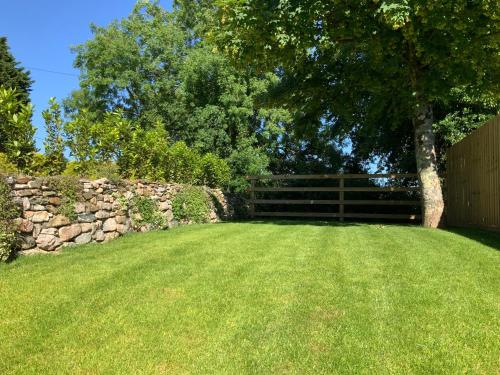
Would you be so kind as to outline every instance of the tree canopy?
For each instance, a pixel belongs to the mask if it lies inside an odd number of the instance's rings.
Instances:
[[[251,173],[264,173],[269,166],[276,170],[284,168],[279,161],[286,158],[289,169],[295,163],[307,164],[310,159],[317,163],[326,155],[334,165],[326,163],[324,169],[340,167],[339,149],[335,147],[308,147],[313,142],[317,142],[318,134],[302,134],[289,125],[294,121],[293,115],[272,93],[280,81],[279,74],[272,70],[263,71],[252,67],[236,66],[202,35],[209,27],[208,19],[214,16],[204,3],[178,4],[174,12],[168,13],[155,1],[137,3],[129,17],[115,21],[105,27],[92,26],[93,38],[74,48],[76,55],[75,66],[81,70],[80,89],[76,91],[64,102],[67,114],[75,119],[82,110],[91,121],[102,122],[106,113],[117,111],[146,130],[161,122],[166,132],[165,136],[173,142],[182,141],[203,153],[211,152],[227,160],[233,168],[233,174],[240,176]],[[296,149],[296,154],[283,156],[284,149]],[[325,154],[315,158],[307,153],[320,150]],[[247,160],[248,169],[242,169],[240,159]]]
[[[91,25],[92,38],[75,47],[75,67],[80,70],[80,87],[63,101],[64,117],[58,103],[52,100],[44,114],[48,134],[45,155],[46,173],[59,173],[66,164],[63,151],[68,148],[72,159],[67,168],[90,170],[97,167],[95,162],[113,165],[123,176],[196,181],[227,181],[231,189],[242,190],[246,187],[245,175],[267,173],[314,173],[357,172],[375,168],[381,171],[418,172],[421,181],[425,225],[438,226],[443,209],[443,199],[438,172],[445,167],[445,150],[500,110],[500,10],[496,1],[368,0],[349,2],[338,0],[175,0],[173,12],[166,11],[156,0],[137,2],[128,17],[116,20],[104,27]],[[0,43],[0,77],[16,90],[3,92],[3,129],[19,123],[18,111],[23,110],[22,143],[9,142],[10,161],[26,165],[26,155],[34,151],[34,142],[29,147],[31,110],[26,100],[31,82],[28,74],[14,61],[3,38]],[[7,152],[7,142],[0,140],[0,152]],[[4,105],[17,99],[16,109]],[[164,166],[169,163],[176,166],[173,170]]]
[[[31,90],[31,86],[33,82],[30,77],[30,73],[23,68],[15,59],[11,53],[7,41],[7,37],[0,37],[0,86],[7,88],[16,89],[20,100],[26,105],[29,101],[29,95]]]
[[[321,1],[307,0],[303,1],[221,0],[213,3],[218,16],[212,29],[213,40],[236,61],[281,70],[284,77],[298,84],[293,85],[286,100],[305,113],[321,118],[351,135],[356,150],[367,143],[367,138],[374,139],[372,150],[381,157],[399,151],[397,142],[406,149],[415,146],[415,166],[423,186],[424,212],[425,222],[435,227],[439,222],[443,208],[442,194],[438,179],[434,119],[438,108],[445,108],[468,98],[476,98],[473,102],[492,112],[498,108],[499,96],[499,11],[497,1],[415,1],[407,0],[346,2],[337,0]]]
[[[5,158],[22,170],[28,170],[31,157],[35,150],[34,134],[35,130],[31,123],[33,109],[30,103],[29,96],[31,89],[32,81],[29,74],[15,59],[11,53],[5,37],[0,37],[0,154],[5,154]]]

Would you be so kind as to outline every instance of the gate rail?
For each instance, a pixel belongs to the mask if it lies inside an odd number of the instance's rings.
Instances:
[[[420,187],[383,186],[353,187],[345,186],[345,180],[354,179],[387,179],[410,178],[418,178],[418,174],[410,174],[331,174],[309,175],[272,175],[246,176],[252,185],[249,189],[250,195],[250,216],[255,217],[308,217],[339,218],[342,222],[344,218],[379,219],[420,220],[422,215],[411,214],[345,213],[345,206],[381,205],[386,206],[421,206],[421,200],[386,200],[378,199],[362,200],[344,199],[345,192],[411,192],[420,191]],[[266,192],[296,192],[300,193],[317,192],[338,192],[339,199],[256,199],[256,193],[265,193]],[[338,186],[332,187],[266,187],[256,186],[256,182],[265,180],[277,181],[284,180],[338,180]],[[276,205],[338,205],[338,212],[295,212],[273,211],[256,211],[255,206],[262,205]]]

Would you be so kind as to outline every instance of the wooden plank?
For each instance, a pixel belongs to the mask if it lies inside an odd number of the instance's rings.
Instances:
[[[341,216],[337,213],[331,213],[299,212],[255,212],[255,216],[274,217],[320,217],[337,218]]]
[[[341,204],[342,202],[346,205],[376,205],[399,206],[419,206],[421,203],[421,201],[406,201],[384,200],[325,200],[303,199],[297,200],[275,199],[256,199],[252,201],[255,204],[272,204],[295,205],[334,205]]]
[[[413,220],[421,220],[421,215],[413,214],[380,214],[350,213],[346,213],[343,217],[350,218],[358,218],[381,219],[392,219]]]
[[[342,187],[344,188],[338,187],[257,187],[249,189],[250,191],[257,192],[407,192],[418,191],[421,189],[417,187]]]
[[[418,178],[418,174],[412,173],[408,173],[406,174],[330,174],[308,175],[261,175],[247,176],[246,178],[249,180],[304,180],[327,179],[366,179],[385,178],[389,178],[393,179],[398,178]]]
[[[447,159],[448,176],[447,181],[448,196],[447,213],[448,224],[458,226],[470,226],[500,230],[500,116],[496,116],[449,149]]]
[[[339,194],[339,200],[341,201],[341,205],[340,203],[339,207],[340,221],[344,221],[344,197],[345,199],[344,193],[345,195],[344,191],[340,191]],[[339,181],[339,188],[344,188],[344,178],[341,178]]]
[[[250,212],[250,217],[254,217],[255,209],[254,200],[255,202],[255,180],[253,180],[251,181],[250,200],[250,208],[249,206]]]
[[[377,214],[355,213],[345,213],[342,215],[338,213],[329,213],[307,212],[255,212],[255,216],[264,217],[293,217],[316,218],[338,218],[345,217],[343,218],[384,219],[414,220],[420,220],[422,215],[404,214]]]

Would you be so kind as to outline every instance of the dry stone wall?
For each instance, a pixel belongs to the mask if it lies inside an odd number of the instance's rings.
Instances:
[[[50,187],[45,178],[21,177],[6,177],[7,183],[11,186],[13,199],[21,207],[21,216],[16,220],[21,240],[21,253],[48,252],[56,251],[66,246],[96,242],[105,242],[131,231],[149,231],[152,224],[144,223],[140,214],[132,210],[127,203],[137,196],[148,197],[155,202],[159,212],[168,228],[178,225],[172,211],[172,200],[176,193],[183,189],[183,185],[142,182],[119,181],[115,183],[105,178],[92,181],[83,179],[77,181],[79,194],[77,200],[71,203],[72,215],[61,214],[61,207],[65,199],[64,195]],[[208,220],[213,223],[232,216],[232,210],[222,190],[204,188],[210,197],[211,207]]]

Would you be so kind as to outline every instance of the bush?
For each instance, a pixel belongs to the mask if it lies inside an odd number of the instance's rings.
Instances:
[[[200,167],[199,162],[201,158],[200,154],[195,150],[189,147],[183,142],[177,142],[171,146],[168,153],[167,163],[165,173],[165,180],[180,183],[193,184],[197,184],[198,182],[196,178],[200,173]]]
[[[111,181],[115,183],[121,179],[118,166],[114,163],[110,162],[97,162],[91,163],[85,162],[71,161],[66,164],[66,168],[63,172],[63,176],[72,177],[81,177],[91,179],[107,178]]]
[[[0,173],[9,174],[17,173],[17,169],[15,165],[9,161],[9,160],[6,154],[2,153],[0,153]]]
[[[61,195],[61,203],[57,210],[57,213],[65,216],[72,220],[76,220],[77,216],[74,207],[75,203],[79,200],[81,193],[82,187],[77,177],[71,176],[52,176],[44,178],[43,183],[45,185],[54,191]]]
[[[149,225],[151,229],[162,229],[166,227],[167,223],[165,218],[162,214],[158,207],[157,202],[149,197],[143,196],[134,196],[131,200],[129,206],[132,211],[134,219],[134,224],[139,227],[145,225]]]
[[[143,128],[140,123],[126,119],[122,112],[106,113],[100,122],[86,111],[81,111],[69,122],[64,125],[65,135],[68,140],[70,153],[77,161],[68,163],[64,174],[93,178],[106,177],[113,180],[120,176],[132,179],[144,179],[152,181],[165,181],[188,184],[206,184],[213,187],[226,185],[229,180],[230,170],[226,162],[213,154],[202,155],[196,148],[190,147],[182,141],[171,144],[164,125],[161,121],[156,121],[153,126]],[[56,150],[59,131],[57,127],[61,123],[57,115],[46,112],[45,114],[52,128],[51,149]],[[111,177],[107,171],[103,171],[101,167],[105,169],[113,168],[112,174],[118,177]],[[55,154],[60,155],[59,151]]]
[[[65,169],[62,174],[64,176],[71,176],[76,177],[80,176],[80,163],[76,161],[69,161],[66,165]]]
[[[120,168],[121,174],[129,178],[137,178],[158,181],[166,179],[165,168],[168,164],[168,151],[169,147],[168,140],[168,136],[162,123],[157,123],[153,129],[146,130],[139,127],[129,132],[122,147],[122,151],[116,162]]]
[[[92,179],[106,178],[112,182],[116,183],[120,181],[121,179],[118,166],[112,162],[102,162],[93,164],[91,169],[90,169],[85,177]]]
[[[248,188],[250,184],[246,179],[245,176],[250,175],[256,175],[267,174],[268,172],[269,159],[262,150],[253,148],[248,145],[244,145],[239,149],[234,151],[229,157],[228,161],[233,177],[230,182],[229,187],[231,191],[238,192],[245,192]]]
[[[201,158],[200,163],[198,182],[202,185],[205,185],[211,187],[222,187],[226,186],[229,182],[230,178],[230,169],[226,161],[222,159],[211,153],[208,153]]]
[[[176,194],[172,202],[172,208],[175,219],[179,221],[187,221],[197,223],[205,223],[209,221],[210,204],[208,195],[206,193],[202,188],[193,186],[188,186]]]
[[[188,147],[184,142],[177,142],[170,147],[165,165],[165,180],[185,184],[206,185],[212,187],[221,187],[228,184],[230,177],[230,169],[226,161],[211,153],[206,154],[202,156],[196,149]]]
[[[16,234],[14,229],[10,226],[4,225],[6,223],[0,222],[0,261],[5,262],[10,259],[15,252],[17,248],[18,243]]]
[[[9,259],[17,249],[18,243],[16,233],[16,228],[13,220],[19,216],[18,208],[12,199],[10,194],[11,192],[10,187],[0,178],[0,261],[5,261]]]
[[[51,174],[49,172],[50,168],[50,163],[44,155],[37,152],[36,152],[32,154],[30,175],[43,176],[47,176]]]
[[[6,154],[11,162],[15,164],[17,168],[23,172],[27,173],[31,173],[31,167],[32,155],[35,151],[35,143],[34,139],[35,129],[31,122],[33,112],[33,108],[31,104],[26,104],[23,102],[22,95],[18,90],[10,88],[5,88],[0,86],[0,150]]]

